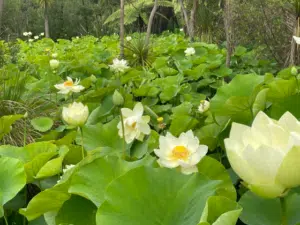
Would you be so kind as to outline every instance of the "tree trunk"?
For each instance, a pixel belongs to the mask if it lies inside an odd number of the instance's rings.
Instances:
[[[233,38],[232,19],[232,10],[231,1],[233,0],[225,0],[224,14],[223,19],[224,17],[224,22],[226,37],[226,44],[227,52],[226,61],[226,65],[229,69],[231,62],[231,56],[233,52],[234,48]]]
[[[155,0],[154,5],[151,12],[148,23],[146,37],[145,41],[145,45],[147,48],[150,42],[151,30],[154,18],[155,15],[158,8],[158,0]]]
[[[0,0],[0,33],[1,35],[2,23],[3,12],[4,4],[4,0]]]
[[[190,25],[186,9],[185,8],[183,2],[183,0],[179,0],[180,5],[182,13],[183,14],[186,27],[187,31],[189,37],[191,37]]]
[[[190,24],[190,40],[193,41],[194,41],[195,26],[196,14],[198,6],[198,0],[193,0],[193,7],[191,11]]]
[[[125,29],[124,20],[125,14],[124,10],[125,6],[125,0],[120,0],[120,15],[121,13],[120,18],[120,57],[123,58],[124,58],[124,43]]]
[[[298,51],[298,46],[294,40],[293,37],[291,43],[290,56],[288,65],[291,66],[296,65],[299,61],[298,56],[297,58],[298,54],[297,55]],[[295,24],[294,22],[294,27],[293,36],[295,36],[299,37],[300,32],[299,27],[300,23],[299,25],[300,19],[299,16],[296,20]]]
[[[46,38],[50,38],[49,24],[48,11],[49,9],[48,0],[45,0],[45,4],[44,7],[45,5],[44,14],[44,20],[45,32],[45,36]]]

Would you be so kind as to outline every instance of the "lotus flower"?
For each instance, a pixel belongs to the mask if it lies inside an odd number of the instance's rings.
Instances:
[[[186,56],[191,56],[195,54],[196,52],[194,48],[192,47],[188,48],[187,48],[184,53],[185,53]]]
[[[116,59],[113,60],[113,64],[111,65],[110,66],[111,70],[115,71],[113,72],[117,72],[121,73],[125,72],[125,70],[129,68],[129,67],[126,60],[120,60],[116,58]]]
[[[62,116],[63,120],[69,125],[77,127],[79,126],[83,126],[88,118],[89,114],[89,111],[87,106],[85,106],[81,103],[74,102],[74,103],[69,105],[68,107],[63,107]]]
[[[210,102],[205,100],[202,100],[200,103],[199,108],[198,106],[198,111],[201,113],[203,113],[209,110],[210,106]]]
[[[234,170],[245,182],[251,191],[262,197],[269,198],[274,198],[280,196],[289,189],[300,185],[300,123],[291,113],[287,112],[277,121],[271,119],[264,112],[259,112],[253,122],[251,127],[233,122],[229,138],[225,139],[225,145],[229,162]]]
[[[150,120],[150,116],[143,116],[143,112],[144,112],[143,106],[141,103],[137,103],[134,108],[133,110],[126,108],[122,108],[121,110],[123,117],[124,124],[124,129],[125,139],[126,143],[130,143],[134,141],[134,139],[137,139],[141,141],[143,140],[145,135],[149,135],[151,131],[151,130],[148,124]],[[119,136],[123,138],[123,132],[122,123],[120,122],[117,126],[119,130]]]
[[[61,90],[57,93],[64,94],[68,94],[73,92],[76,93],[78,93],[85,89],[84,88],[82,85],[79,85],[80,81],[79,79],[76,79],[75,82],[69,77],[67,77],[67,81],[63,82],[64,83],[54,85],[56,89]]]
[[[206,145],[200,145],[198,138],[194,136],[193,132],[191,130],[181,134],[178,138],[174,137],[170,132],[165,136],[160,136],[159,141],[159,149],[154,150],[155,154],[159,157],[158,162],[161,166],[165,167],[170,168],[180,167],[183,174],[190,174],[198,171],[197,165],[203,157],[207,154],[208,148]]]

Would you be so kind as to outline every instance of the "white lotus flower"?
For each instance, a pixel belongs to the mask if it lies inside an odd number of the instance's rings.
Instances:
[[[170,132],[165,136],[160,136],[159,141],[159,149],[154,150],[155,154],[159,157],[158,162],[161,166],[169,168],[181,167],[182,173],[186,174],[190,174],[198,171],[197,165],[202,158],[207,154],[208,148],[206,145],[200,145],[198,138],[194,136],[193,132],[191,130],[181,134],[178,138],[174,137]]]
[[[69,165],[66,165],[64,170],[63,168],[63,174],[64,174],[71,170],[76,166],[72,164]],[[59,177],[59,180],[57,180],[57,184],[59,184],[61,181],[63,177],[63,175]]]
[[[40,35],[40,36],[44,36],[44,32],[43,31]]]
[[[300,42],[300,37],[294,36],[293,37],[294,40],[299,46]]]
[[[186,56],[191,56],[195,54],[196,52],[194,48],[192,47],[188,48],[187,48],[184,53],[185,53]]]
[[[54,85],[56,89],[61,90],[57,93],[64,94],[68,94],[73,92],[76,93],[78,93],[85,89],[84,88],[82,85],[79,85],[80,81],[79,79],[76,79],[75,82],[69,77],[67,77],[67,81],[63,82],[64,83]]]
[[[30,39],[27,41],[32,42],[34,41],[34,39]]]
[[[198,108],[198,111],[201,113],[203,113],[209,110],[210,106],[210,102],[206,100],[202,100],[201,99],[200,104]]]
[[[124,129],[125,139],[126,143],[130,143],[136,139],[140,140],[141,141],[143,140],[145,135],[149,135],[151,131],[151,130],[148,124],[150,121],[150,117],[148,116],[143,116],[143,112],[144,112],[143,106],[141,103],[137,103],[134,108],[133,110],[126,108],[122,108],[121,111],[123,116],[124,124]],[[120,121],[117,126],[119,130],[119,136],[123,138],[123,131],[122,124]]]
[[[29,37],[30,36],[32,35],[32,32],[29,32],[27,33]]]
[[[73,102],[75,103],[71,104],[67,107],[63,107],[62,116],[63,120],[68,124],[72,126],[78,127],[79,126],[83,126],[88,118],[89,114],[89,111],[87,106],[85,106],[81,103]]]
[[[57,53],[53,53],[51,56],[53,57],[51,58],[55,58],[53,59],[57,58],[58,54]]]
[[[131,36],[127,36],[126,39],[127,41],[131,41],[132,39],[132,37]]]
[[[123,73],[126,69],[130,68],[129,67],[126,60],[122,59],[123,60],[120,60],[116,58],[116,59],[113,60],[113,64],[109,66],[114,72],[118,72]]]
[[[64,170],[63,168],[63,173],[67,173],[66,172],[71,170],[71,169],[75,167],[75,165],[71,164],[70,165],[66,165],[65,168]]]
[[[28,32],[24,32],[23,35],[24,36],[28,37],[26,36],[28,36]]]
[[[35,41],[36,40],[39,39],[39,36],[34,36]]]
[[[264,112],[259,112],[253,122],[251,127],[233,122],[229,138],[225,140],[225,146],[227,151],[227,155],[230,163],[235,172],[248,184],[248,188],[258,195],[267,198],[274,198],[279,196],[289,189],[300,185],[300,123],[291,113],[287,112],[277,121],[270,119]]]
[[[50,67],[54,70],[58,68],[60,64],[60,62],[58,60],[54,59],[53,59],[49,61]]]

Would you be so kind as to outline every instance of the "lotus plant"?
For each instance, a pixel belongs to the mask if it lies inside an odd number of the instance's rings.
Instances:
[[[109,66],[111,70],[115,72],[122,73],[129,68],[127,61],[123,59],[121,60],[120,60],[116,58],[116,59],[113,60],[113,64]]]
[[[259,112],[253,122],[251,127],[233,122],[229,138],[225,139],[225,144],[229,161],[234,170],[244,181],[247,187],[253,192],[262,197],[269,198],[273,198],[283,196],[289,189],[300,185],[300,123],[291,113],[287,112],[277,121],[270,118],[263,112]]]
[[[89,111],[87,106],[86,106],[81,103],[74,102],[67,107],[63,107],[62,116],[63,119],[68,125],[76,127],[80,127],[84,125],[87,120],[89,115]]]
[[[159,157],[158,162],[162,167],[173,168],[180,167],[182,173],[186,174],[190,174],[198,171],[197,165],[200,161],[208,152],[208,147],[205,145],[200,145],[198,138],[194,136],[193,132],[191,130],[185,133],[181,133],[178,138],[174,137],[170,132],[165,136],[160,136],[159,141],[159,149],[154,150],[155,154]]]
[[[121,121],[117,126],[119,130],[119,136],[123,138],[125,138],[126,143],[130,143],[137,139],[141,141],[143,140],[145,135],[149,135],[151,131],[150,126],[147,124],[151,121],[149,116],[143,116],[144,109],[142,103],[138,103],[134,106],[133,110],[126,108],[122,108],[121,111],[122,116],[123,120],[123,126]]]
[[[64,83],[54,85],[55,88],[59,90],[58,94],[59,93],[61,94],[78,93],[85,89],[84,88],[82,85],[79,85],[80,81],[81,80],[77,79],[76,78],[75,83],[72,78],[68,77],[67,76],[67,81],[63,82]]]
[[[185,53],[186,56],[191,56],[195,54],[196,52],[194,48],[192,47],[190,47],[186,49],[184,53]]]

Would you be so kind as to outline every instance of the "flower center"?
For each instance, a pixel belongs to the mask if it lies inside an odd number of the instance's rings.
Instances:
[[[187,160],[187,159],[189,155],[189,151],[186,147],[182,146],[175,146],[177,147],[173,148],[172,153],[172,157],[175,159],[180,160],[178,159],[186,160]]]
[[[133,122],[131,126],[134,130],[135,129],[137,124],[137,122]]]
[[[65,88],[66,87],[70,87],[73,86],[73,81],[67,81],[65,82],[64,83]]]

